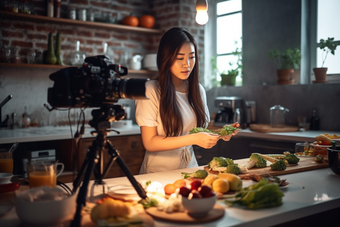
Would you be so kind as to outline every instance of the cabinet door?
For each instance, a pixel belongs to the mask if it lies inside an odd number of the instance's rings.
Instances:
[[[199,146],[195,145],[193,147],[197,161],[199,166],[204,166],[214,158],[212,157],[217,157],[219,153],[218,148],[217,146],[212,147],[214,148],[209,149],[205,149]]]
[[[218,147],[219,152],[219,156],[232,159],[237,159],[248,158],[248,143],[249,143],[248,139],[239,137],[232,137],[230,141],[227,141],[219,140],[217,145]]]
[[[273,154],[283,154],[284,151],[288,151],[292,153],[295,152],[295,142],[289,141],[284,141],[268,140],[254,139],[250,139],[249,142],[249,155],[251,155],[251,153]]]

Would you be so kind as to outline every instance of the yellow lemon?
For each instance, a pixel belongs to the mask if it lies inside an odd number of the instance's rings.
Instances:
[[[219,178],[218,177],[217,175],[210,174],[212,175],[208,175],[204,180],[202,184],[205,185],[212,186],[212,183]]]
[[[225,179],[229,182],[230,190],[237,191],[241,190],[243,185],[242,179],[236,175],[235,174],[225,173],[219,173],[218,176],[218,178]]]
[[[215,180],[212,185],[213,192],[214,191],[218,193],[223,193],[221,194],[228,192],[229,190],[229,182],[227,180],[220,178],[216,180]]]

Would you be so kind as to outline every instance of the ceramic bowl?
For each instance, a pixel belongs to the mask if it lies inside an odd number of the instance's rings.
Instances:
[[[0,173],[0,184],[7,184],[11,183],[11,179],[13,176],[13,174],[11,173]]]
[[[67,195],[61,188],[57,188],[37,187],[39,188],[34,188],[21,192],[16,192],[15,202],[16,210],[17,214],[20,219],[25,225],[34,226],[47,226],[56,225],[63,222],[72,220],[75,213],[76,207],[76,202],[77,194]],[[39,196],[39,194],[41,199],[37,202],[35,198]],[[56,193],[55,193],[57,189],[61,191]]]
[[[189,200],[188,198],[182,196],[182,204],[183,206],[190,216],[197,217],[202,217],[207,215],[210,210],[212,210],[217,200],[217,196],[216,195],[212,197],[202,198],[193,198]]]
[[[336,149],[332,149],[331,147],[327,148],[327,151],[329,166],[334,173],[340,175],[340,146],[337,146]]]

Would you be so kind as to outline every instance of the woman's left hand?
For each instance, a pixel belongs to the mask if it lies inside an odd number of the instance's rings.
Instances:
[[[239,131],[240,130],[235,130],[233,133],[228,135],[223,136],[219,137],[225,141],[229,141],[231,138],[231,137],[236,135]],[[238,122],[236,122],[230,125],[231,126],[237,128],[241,127],[240,126]]]

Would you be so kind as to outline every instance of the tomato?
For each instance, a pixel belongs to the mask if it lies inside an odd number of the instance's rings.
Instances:
[[[0,185],[0,193],[2,193],[14,191],[18,189],[19,189],[20,185],[17,183],[8,183],[10,184],[6,184]]]

